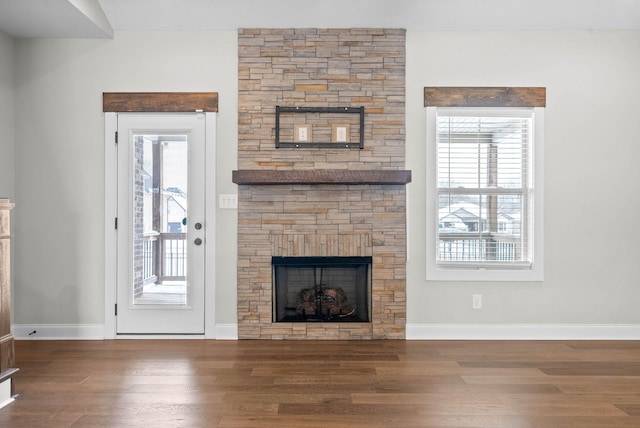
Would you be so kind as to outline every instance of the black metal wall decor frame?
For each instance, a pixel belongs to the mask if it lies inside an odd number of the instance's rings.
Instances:
[[[364,106],[358,107],[286,107],[276,106],[275,129],[275,144],[276,148],[355,148],[364,149]],[[341,142],[333,141],[327,142],[305,141],[280,141],[280,117],[281,113],[304,113],[335,114],[359,114],[359,137],[358,141],[350,142],[348,137],[346,142]]]

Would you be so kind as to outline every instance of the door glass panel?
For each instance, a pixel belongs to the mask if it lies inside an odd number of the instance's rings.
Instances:
[[[187,305],[187,237],[188,153],[187,134],[157,134],[137,133],[132,136],[135,143],[133,154],[134,159],[132,219],[133,219],[133,261],[132,301],[134,305]]]

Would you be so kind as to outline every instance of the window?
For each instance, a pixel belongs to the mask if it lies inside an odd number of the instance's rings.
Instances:
[[[542,280],[542,213],[543,109],[539,107],[453,107],[427,106],[427,279],[446,280]]]

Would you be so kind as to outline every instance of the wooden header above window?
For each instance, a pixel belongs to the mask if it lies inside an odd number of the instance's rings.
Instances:
[[[129,92],[127,93],[103,93],[103,112],[193,112],[197,111],[208,112],[218,112],[218,92],[157,92],[139,93]]]
[[[424,87],[424,106],[445,107],[546,107],[546,88],[542,87]]]

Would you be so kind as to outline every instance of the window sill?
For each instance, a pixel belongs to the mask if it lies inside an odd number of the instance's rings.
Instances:
[[[427,266],[427,273],[426,277],[427,281],[458,281],[463,282],[476,281],[513,282],[540,282],[544,280],[544,272],[542,266],[538,265],[528,269],[489,269],[477,268],[473,269],[457,268],[440,268],[433,266]]]

